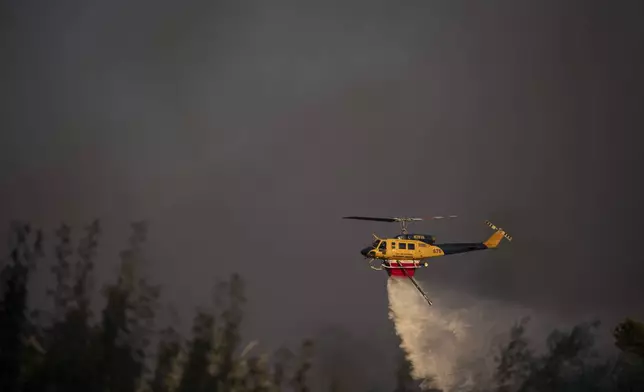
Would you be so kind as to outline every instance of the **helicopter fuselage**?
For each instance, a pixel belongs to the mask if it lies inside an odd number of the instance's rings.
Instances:
[[[383,260],[382,266],[385,268],[390,276],[413,276],[417,268],[427,267],[427,263],[422,261],[430,258],[488,249],[496,246],[497,240],[493,244],[488,241],[484,242],[470,243],[450,243],[436,244],[434,236],[423,234],[400,234],[393,238],[377,239],[369,246],[362,249],[360,253],[365,257],[372,259]],[[496,237],[502,237],[502,233],[498,233]],[[407,270],[402,271],[401,266]]]
[[[362,249],[361,254],[366,257],[377,259],[412,260],[420,260],[454,254],[488,249],[485,243],[481,242],[475,243],[453,243],[435,244],[433,236],[429,239],[419,240],[408,238],[419,237],[423,235],[409,234],[404,234],[394,238],[380,239],[375,240],[371,245]]]

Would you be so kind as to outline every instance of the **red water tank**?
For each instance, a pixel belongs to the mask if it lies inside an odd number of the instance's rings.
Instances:
[[[386,266],[391,268],[385,268],[389,276],[400,277],[405,277],[409,276],[413,277],[417,268],[419,267],[418,262],[408,261],[402,261],[398,262],[394,261],[387,261]],[[401,264],[403,268],[400,267]]]

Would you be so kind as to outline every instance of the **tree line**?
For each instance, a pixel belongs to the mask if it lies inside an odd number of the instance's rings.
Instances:
[[[45,252],[43,231],[24,223],[15,223],[11,226],[9,253],[0,274],[0,391],[5,392],[206,392],[267,392],[280,391],[309,392],[312,388],[310,375],[314,362],[314,341],[304,338],[297,350],[281,349],[271,355],[251,354],[250,347],[243,347],[240,332],[246,299],[244,281],[237,273],[217,284],[217,302],[213,309],[198,310],[193,317],[191,335],[184,339],[172,326],[157,327],[155,311],[160,295],[160,287],[149,282],[142,272],[143,250],[149,228],[145,222],[133,222],[127,247],[120,253],[119,272],[115,280],[101,290],[107,302],[99,315],[93,314],[90,298],[94,290],[93,273],[101,232],[100,220],[94,220],[84,229],[78,244],[72,242],[72,227],[63,223],[55,232],[55,245],[51,256]],[[615,328],[614,337],[621,354],[615,358],[600,358],[594,350],[594,333],[597,323],[580,324],[569,331],[554,331],[547,340],[548,351],[540,356],[535,353],[525,335],[526,321],[522,320],[510,329],[508,343],[499,348],[493,385],[474,389],[503,392],[560,391],[644,391],[644,324],[628,319]],[[28,308],[28,282],[35,270],[47,256],[52,258],[53,287],[47,292],[52,304],[50,312]],[[410,379],[409,364],[401,354],[394,392],[418,391],[418,383]],[[329,382],[329,391],[340,391],[337,383]]]

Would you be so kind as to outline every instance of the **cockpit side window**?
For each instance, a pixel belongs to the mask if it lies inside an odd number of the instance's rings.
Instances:
[[[386,247],[387,241],[384,241],[384,239],[380,244],[379,246],[379,250],[384,252],[386,249]]]

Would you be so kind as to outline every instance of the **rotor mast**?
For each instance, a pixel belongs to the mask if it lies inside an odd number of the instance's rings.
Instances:
[[[423,219],[421,218],[393,218],[399,221],[401,229],[401,233],[404,234],[408,234],[408,230],[407,229],[408,223],[414,221],[419,221]]]

